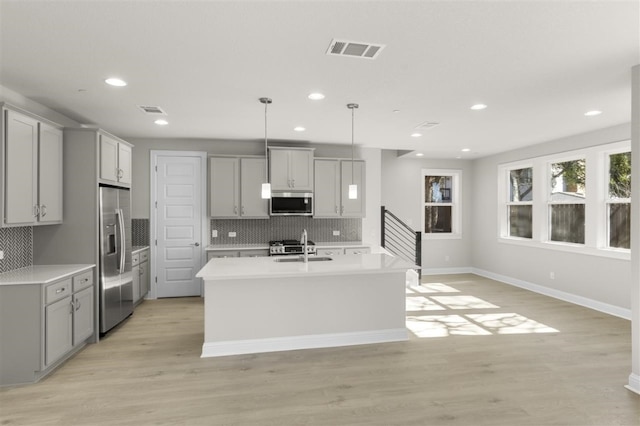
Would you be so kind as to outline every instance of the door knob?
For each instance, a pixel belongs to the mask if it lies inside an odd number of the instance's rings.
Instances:
[[[201,245],[197,242],[190,245],[197,247],[198,247]]]

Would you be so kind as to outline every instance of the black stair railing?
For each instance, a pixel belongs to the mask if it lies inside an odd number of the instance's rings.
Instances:
[[[415,231],[395,215],[383,206],[381,208],[381,246],[393,254],[417,265],[421,267],[421,242],[422,240],[420,231]],[[421,278],[421,270],[417,269],[418,274]]]

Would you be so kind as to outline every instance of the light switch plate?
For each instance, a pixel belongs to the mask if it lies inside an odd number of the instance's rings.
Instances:
[[[340,231],[338,230],[333,230],[333,236],[338,236],[340,235]]]
[[[218,231],[216,230],[212,230],[211,233],[212,238],[217,238],[218,236]]]
[[[1,251],[0,249],[0,260],[4,259],[4,251]]]
[[[229,232],[228,235],[230,237],[236,237],[236,232]]]

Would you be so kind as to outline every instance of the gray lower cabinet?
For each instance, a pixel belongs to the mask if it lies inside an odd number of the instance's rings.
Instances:
[[[94,269],[92,268],[66,278],[48,284],[29,282],[22,284],[0,285],[0,386],[31,383],[36,382],[55,368],[63,361],[82,348],[96,332],[95,317]]]
[[[241,257],[265,257],[269,256],[269,249],[243,249],[241,250],[211,250],[207,251],[207,261],[216,258]]]
[[[144,249],[133,253],[132,258],[133,293],[134,304],[140,304],[150,289],[149,274],[148,249]]]

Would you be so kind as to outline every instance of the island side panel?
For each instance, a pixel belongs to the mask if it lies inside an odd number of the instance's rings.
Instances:
[[[203,356],[217,356],[206,347],[236,346],[230,353],[222,349],[220,354],[263,352],[310,347],[334,346],[382,341],[407,340],[405,324],[405,272],[376,274],[370,273],[341,276],[315,276],[217,281],[205,281],[205,343],[203,347]]]

